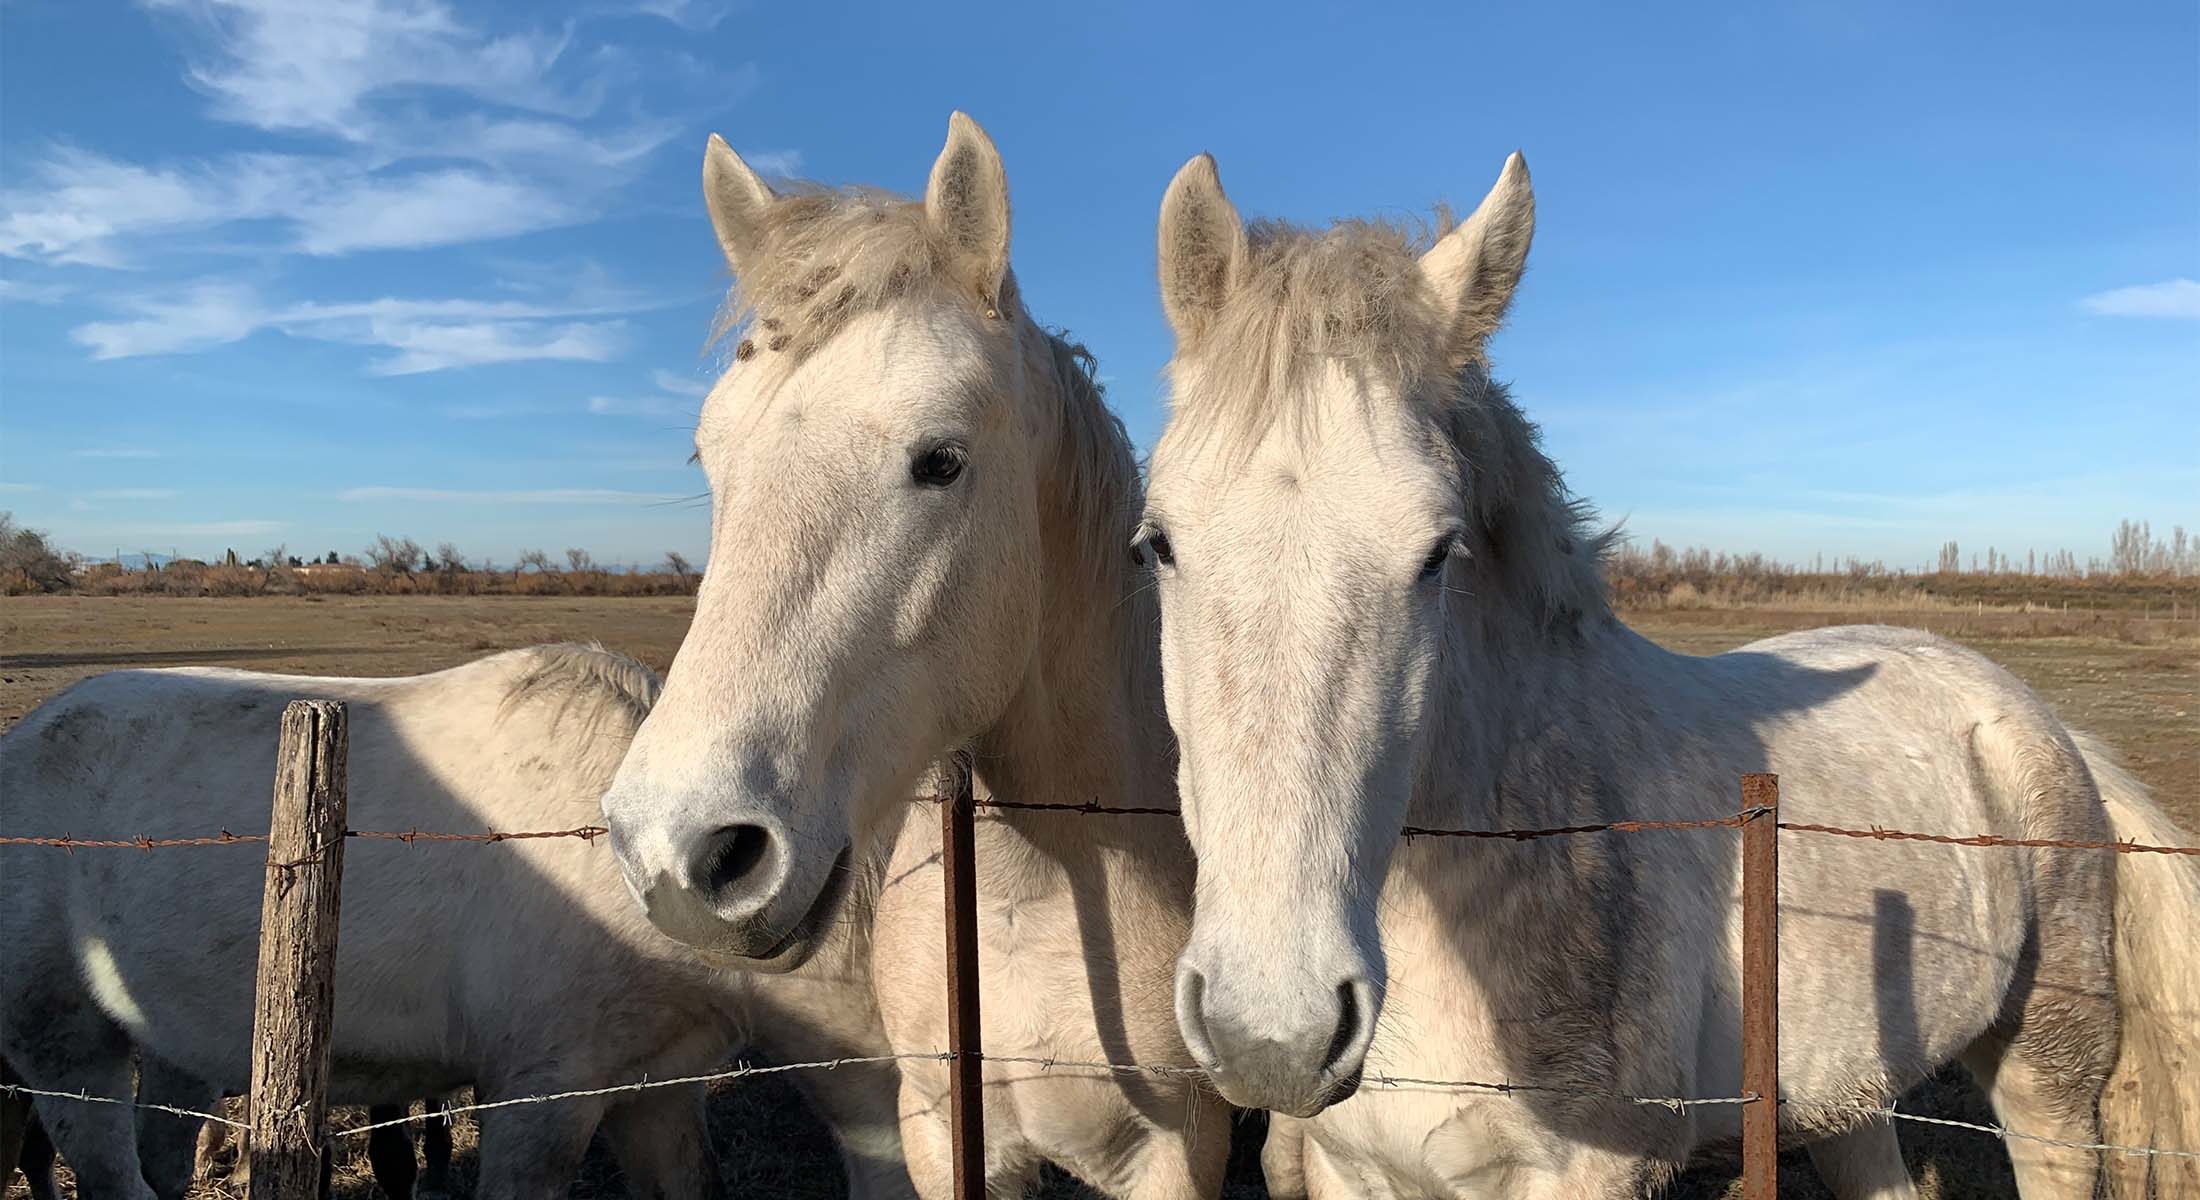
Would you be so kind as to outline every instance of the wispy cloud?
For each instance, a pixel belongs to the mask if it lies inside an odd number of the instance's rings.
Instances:
[[[769,176],[790,177],[798,175],[802,169],[803,157],[801,151],[792,149],[781,149],[742,153],[742,160],[761,174]]]
[[[624,416],[693,419],[697,409],[693,403],[663,396],[623,397],[596,396],[587,400],[586,407],[589,413],[601,416]]]
[[[702,31],[714,28],[730,13],[733,5],[712,0],[639,0],[632,6],[635,12],[660,17],[688,30]]]
[[[152,459],[162,457],[162,452],[151,448],[135,447],[88,447],[78,449],[72,452],[73,457],[92,459]]]
[[[580,319],[633,311],[646,306],[623,294],[583,295],[564,302],[386,298],[357,302],[269,305],[250,286],[211,281],[175,293],[131,299],[132,320],[90,322],[72,329],[69,336],[101,360],[201,350],[235,342],[270,328],[292,337],[386,348],[398,352],[368,364],[372,375],[403,375],[459,367],[535,359],[605,361],[623,351],[626,335],[624,321]]]
[[[148,8],[175,17],[187,43],[188,81],[207,96],[214,118],[286,136],[281,149],[165,162],[133,162],[65,144],[10,173],[24,182],[0,192],[0,255],[42,262],[109,267],[132,266],[194,248],[178,234],[220,226],[237,241],[264,247],[271,222],[278,247],[314,255],[449,245],[503,237],[593,220],[679,126],[632,110],[600,118],[604,99],[643,69],[617,46],[577,47],[573,28],[493,33],[468,22],[439,0],[147,0]],[[666,11],[668,19],[703,22],[711,7],[681,4]],[[310,153],[293,149],[299,136],[334,144]],[[753,66],[731,73],[753,87]]]
[[[73,289],[64,284],[44,283],[33,283],[18,279],[0,278],[0,302],[15,302],[37,304],[56,304],[68,299],[73,293]]]
[[[2083,308],[2098,315],[2200,320],[2200,282],[2187,278],[2177,278],[2157,283],[2123,287],[2089,295],[2080,300]]]
[[[577,323],[546,326],[488,322],[448,324],[387,324],[376,327],[374,341],[400,350],[399,354],[373,362],[368,369],[376,375],[405,375],[455,368],[528,360],[607,361],[622,352],[626,341],[625,322]]]
[[[43,485],[31,483],[0,481],[0,494],[19,494],[43,491]]]
[[[529,490],[467,490],[375,485],[352,488],[339,493],[338,499],[347,502],[397,501],[565,505],[654,503],[683,499],[680,495],[611,489],[573,488]]]
[[[652,372],[651,381],[659,389],[668,393],[696,398],[702,398],[708,394],[710,386],[707,382],[660,368]]]
[[[517,401],[507,402],[487,401],[444,405],[439,411],[444,417],[459,421],[488,421],[540,415],[553,410],[547,406],[533,402]]]
[[[286,527],[287,522],[271,519],[234,519],[196,522],[114,523],[82,526],[73,531],[76,537],[124,543],[156,539],[201,537],[247,537],[274,533]]]
[[[491,37],[460,22],[447,6],[432,0],[151,0],[149,7],[186,17],[200,34],[188,78],[212,98],[216,116],[265,129],[324,133],[352,140],[368,139],[383,118],[370,107],[371,99],[405,89],[444,88],[511,107],[574,116],[586,115],[601,102],[599,87],[566,93],[547,79],[568,44],[565,35],[540,32]]]
[[[663,418],[676,418],[691,422],[695,417],[699,406],[696,401],[709,393],[708,385],[670,371],[658,369],[651,372],[651,381],[659,390],[659,394],[634,396],[596,395],[586,402],[586,410],[594,415]]]
[[[180,493],[174,489],[152,488],[116,488],[94,490],[86,494],[89,498],[97,500],[120,501],[142,501],[172,499]]]

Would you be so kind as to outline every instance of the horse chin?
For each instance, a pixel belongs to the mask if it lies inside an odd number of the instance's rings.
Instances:
[[[767,974],[783,974],[797,970],[807,962],[823,944],[834,924],[843,918],[852,889],[853,873],[850,869],[851,849],[844,848],[828,873],[827,880],[809,909],[778,941],[759,954],[724,958],[724,964]]]

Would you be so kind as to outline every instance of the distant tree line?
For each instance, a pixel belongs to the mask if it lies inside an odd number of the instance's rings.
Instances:
[[[443,594],[664,595],[693,594],[700,574],[686,557],[674,551],[647,568],[600,565],[588,550],[569,547],[556,557],[541,548],[523,550],[509,566],[469,558],[450,540],[431,551],[411,537],[379,535],[355,556],[332,551],[304,559],[280,545],[248,559],[230,549],[218,563],[141,554],[137,565],[91,560],[55,547],[45,533],[22,526],[10,512],[0,512],[0,593],[77,592],[92,594],[243,595],[283,594]],[[1936,560],[1913,569],[1852,557],[1795,564],[1760,555],[1627,542],[1608,556],[1604,567],[1616,599],[1625,604],[1665,596],[1678,586],[1740,602],[1806,591],[1907,592],[1970,598],[2006,594],[2081,596],[2113,586],[2147,583],[2177,591],[2200,585],[2200,540],[2180,525],[2158,538],[2149,522],[2124,520],[2111,535],[2108,556],[2080,560],[2069,550],[2027,551],[2022,561],[1994,546],[1967,555],[1955,540],[1941,545]]]
[[[539,549],[523,551],[510,567],[470,559],[451,541],[440,542],[431,553],[413,538],[380,535],[354,556],[332,551],[304,558],[279,545],[247,559],[231,548],[217,562],[140,553],[134,565],[115,560],[93,560],[55,547],[45,533],[22,526],[10,512],[0,512],[0,594],[14,595],[55,592],[107,595],[235,596],[337,594],[514,595],[692,595],[700,578],[690,560],[674,550],[653,566],[601,564],[585,549],[568,547],[558,559]]]
[[[2111,538],[2109,556],[2082,559],[2064,548],[2043,553],[2028,548],[2022,560],[1994,545],[1967,555],[1957,540],[1942,543],[1934,560],[1913,569],[1852,556],[1796,564],[1759,554],[1733,554],[1702,548],[1678,548],[1653,540],[1648,547],[1627,543],[1606,558],[1606,574],[1616,599],[1623,605],[1668,604],[1675,600],[1745,604],[1784,597],[1905,594],[1962,602],[2119,604],[2129,600],[2134,607],[2182,596],[2188,605],[2200,590],[2200,540],[2176,525],[2167,538],[2157,538],[2148,522],[2121,521]]]

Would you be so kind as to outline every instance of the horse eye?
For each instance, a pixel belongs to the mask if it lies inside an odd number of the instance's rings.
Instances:
[[[1173,549],[1165,533],[1157,526],[1149,524],[1141,529],[1132,546],[1134,559],[1142,565],[1174,565]]]
[[[940,443],[921,453],[912,461],[911,478],[920,485],[943,488],[953,483],[960,476],[967,462],[967,454],[963,447],[954,443]]]
[[[1428,581],[1438,578],[1449,559],[1455,542],[1455,535],[1449,535],[1436,543],[1422,563],[1418,578],[1423,581]]]

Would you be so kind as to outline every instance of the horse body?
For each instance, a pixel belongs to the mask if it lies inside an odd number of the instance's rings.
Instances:
[[[1614,1195],[1673,1173],[1697,1148],[1739,1136],[1737,1105],[1670,1109],[1598,1098],[1600,1093],[1711,1098],[1740,1093],[1738,836],[1728,831],[1687,830],[1520,843],[1421,839],[1400,849],[1384,891],[1383,951],[1392,978],[1366,1070],[1374,1083],[1309,1122],[1313,1175],[1377,1195]],[[2035,698],[1982,657],[1923,634],[1875,628],[1810,631],[1698,661],[1653,648],[1614,622],[1535,667],[1543,682],[1476,692],[1509,695],[1494,770],[1442,752],[1479,739],[1445,739],[1412,822],[1437,827],[1539,828],[1625,819],[1701,820],[1733,811],[1738,768],[1779,772],[1785,821],[2091,841],[2112,836],[2076,753]],[[1813,1143],[1871,1125],[1858,1109],[1884,1107],[1941,1064],[1972,1053],[2002,1072],[1996,1107],[2013,1126],[2054,1136],[2079,1135],[2116,1052],[2112,967],[2108,955],[2110,863],[2097,854],[2070,863],[2048,851],[1973,851],[1785,834],[1781,860],[1784,1126]],[[1512,1096],[1378,1083],[1383,1076],[1520,1083],[1559,1091]],[[2010,1064],[1993,1043],[2021,1029],[2026,1051]],[[2031,1180],[2092,1167],[2042,1163]]]
[[[937,810],[906,804],[917,779],[947,748],[970,747],[979,788],[1002,801],[1165,806],[1173,763],[1159,705],[1151,605],[1122,556],[1139,495],[1135,457],[1075,347],[1038,327],[1009,274],[1006,174],[990,139],[958,113],[921,203],[859,189],[773,188],[715,138],[705,159],[705,199],[737,283],[734,362],[704,405],[696,446],[713,491],[713,544],[693,626],[604,806],[623,867],[655,924],[676,938],[771,970],[800,959],[815,929],[833,918],[842,864],[876,856],[886,863],[872,938],[879,1008],[896,1049],[921,1055],[946,1045]],[[1039,1062],[986,1064],[987,1172],[996,1191],[1016,1188],[1049,1159],[1119,1197],[1203,1196],[1219,1190],[1229,1140],[1226,1108],[1182,1080],[1043,1062],[1191,1066],[1171,1013],[1167,981],[1189,914],[1192,863],[1178,827],[1162,819],[990,810],[977,825],[984,1051]],[[950,1191],[947,1066],[916,1061],[903,1066],[903,1139],[919,1191],[941,1197]]]
[[[1172,421],[1156,451],[1140,543],[1161,597],[1169,719],[1182,744],[1182,800],[1201,875],[1193,931],[1178,971],[1177,1011],[1191,1049],[1228,1098],[1285,1112],[1267,1162],[1315,1195],[1631,1197],[1661,1186],[1697,1148],[1737,1136],[1736,1105],[1659,1106],[1622,1097],[1732,1097],[1740,1091],[1738,835],[1731,831],[1622,832],[1511,842],[1399,837],[1405,827],[1542,828],[1634,819],[1699,820],[1733,813],[1741,772],[1779,772],[1787,821],[2094,842],[2167,824],[2127,779],[2105,807],[2090,754],[2028,689],[1978,655],[1923,633],[1869,627],[1789,635],[1704,660],[1666,653],[1625,629],[1607,606],[1596,564],[1603,544],[1482,354],[1524,267],[1534,214],[1525,168],[1516,156],[1474,216],[1429,242],[1375,221],[1311,230],[1240,223],[1206,158],[1187,164],[1165,199],[1160,234],[1164,301],[1178,334]],[[2200,921],[2191,863],[2132,865],[2133,854],[1868,842],[1796,831],[1781,837],[1782,1120],[1845,1199],[1910,1197],[1891,1129],[1868,1116],[1942,1063],[1963,1061],[2011,1129],[2085,1145],[2142,1126],[2181,1141],[2200,1105],[2193,1082],[2134,1081],[2149,1111],[2103,1130],[2096,1111],[2121,1047],[2139,1075],[2175,1070],[2164,1013],[2198,963],[2178,932]],[[2009,1150],[2024,1197],[2093,1198],[2104,1168],[2096,1153],[2015,1140]],[[2156,903],[2119,904],[2119,877],[2146,879]],[[1526,1085],[1507,1094],[1382,1077]]]
[[[584,647],[546,647],[503,654],[436,674],[402,679],[308,678],[205,669],[119,672],[82,682],[25,719],[0,742],[0,777],[11,833],[170,837],[264,828],[281,707],[298,696],[348,701],[350,823],[358,829],[523,831],[583,827],[656,688],[639,664]],[[640,919],[604,846],[555,837],[482,847],[353,839],[347,845],[332,1054],[332,1102],[385,1103],[472,1085],[487,1100],[709,1071],[775,1006],[771,986],[704,965]],[[127,1096],[133,1046],[144,1056],[145,1088],[192,1109],[245,1089],[263,856],[244,845],[140,852],[7,847],[0,929],[12,963],[4,993],[6,1056],[36,1087]],[[482,1193],[523,1196],[566,1187],[600,1118],[636,1185],[688,1196],[715,1191],[698,1087],[674,1087],[623,1097],[516,1106],[482,1114]],[[135,1145],[127,1108],[41,1102],[40,1116],[86,1186],[106,1196],[144,1195],[139,1169],[164,1192],[188,1178],[190,1157]],[[773,1050],[860,1054],[880,1049],[860,947],[850,937],[788,983],[837,993],[820,1011],[776,1012],[764,1038]],[[890,1128],[892,1116],[861,1095],[879,1091],[889,1074],[814,1080]]]

